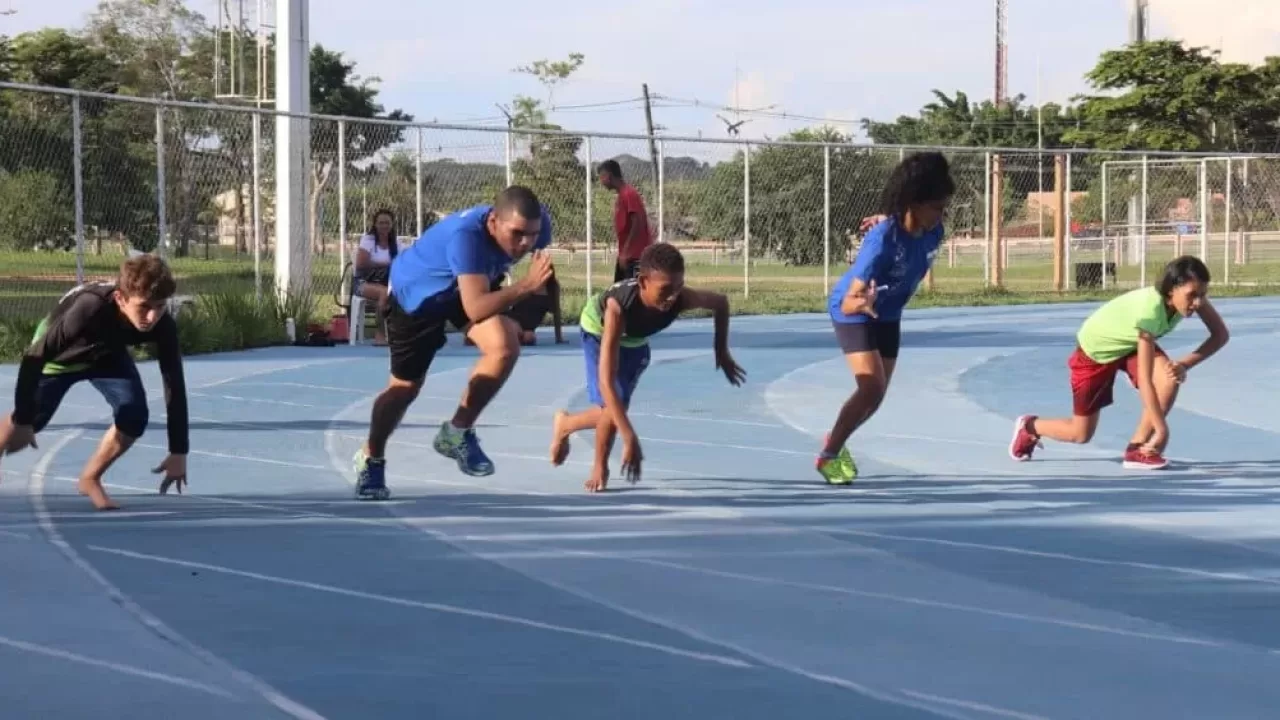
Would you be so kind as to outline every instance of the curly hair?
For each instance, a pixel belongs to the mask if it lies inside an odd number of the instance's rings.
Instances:
[[[163,259],[151,254],[142,254],[127,260],[121,266],[116,285],[117,289],[127,297],[144,297],[149,302],[162,302],[173,296],[176,291],[176,282],[169,268]]]
[[[898,218],[905,214],[910,206],[949,199],[955,192],[955,184],[950,174],[948,160],[939,152],[921,152],[908,155],[895,167],[883,191],[881,199],[881,213]]]
[[[642,252],[639,261],[639,272],[645,274],[656,271],[669,275],[683,273],[685,269],[685,262],[682,254],[678,248],[668,243],[663,242],[651,245]]]

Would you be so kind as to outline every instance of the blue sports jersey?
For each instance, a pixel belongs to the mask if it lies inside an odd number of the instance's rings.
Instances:
[[[829,314],[833,321],[843,323],[865,323],[874,319],[864,314],[847,315],[840,311],[841,303],[855,278],[879,287],[874,306],[880,321],[890,322],[900,320],[903,311],[931,266],[944,236],[942,223],[919,237],[913,237],[901,227],[899,219],[891,218],[880,223],[867,233],[852,265],[843,275],[832,290],[828,303]]]
[[[450,214],[427,229],[411,247],[399,253],[389,270],[389,283],[393,297],[405,311],[412,313],[428,300],[456,298],[458,292],[457,277],[468,274],[484,274],[492,281],[502,278],[514,262],[497,244],[487,230],[486,221],[492,206],[485,204]],[[552,226],[549,210],[543,204],[540,233],[534,249],[544,249],[551,244]]]

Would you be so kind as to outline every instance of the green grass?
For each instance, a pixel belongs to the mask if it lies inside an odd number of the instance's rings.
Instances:
[[[263,257],[262,303],[258,303],[252,257],[229,255],[206,259],[201,255],[170,260],[179,284],[179,293],[198,297],[195,307],[184,310],[180,324],[184,353],[193,354],[259,347],[285,342],[284,319],[293,316],[300,330],[309,321],[325,322],[340,311],[334,300],[341,280],[337,254],[313,259],[311,290],[308,296],[278,303],[272,288],[273,261]],[[1003,288],[985,287],[981,256],[961,255],[955,267],[949,267],[945,256],[937,259],[932,288],[922,288],[909,307],[953,307],[1101,301],[1139,285],[1139,267],[1121,266],[1112,287],[1058,292],[1052,291],[1052,267],[1046,257],[1011,255]],[[826,311],[823,268],[752,262],[749,292],[744,292],[742,261],[726,258],[716,264],[704,255],[688,254],[688,284],[728,295],[734,315],[782,314]],[[76,281],[76,258],[73,253],[0,252],[0,361],[14,361],[26,345],[37,322]],[[1232,284],[1215,283],[1214,296],[1249,296],[1280,295],[1280,262],[1263,261],[1230,266]],[[563,287],[563,322],[574,325],[587,298],[587,268],[582,254],[557,254],[557,273]],[[86,255],[85,279],[112,279],[122,259],[121,255]],[[591,266],[592,288],[598,291],[612,282],[613,265],[608,258],[599,258]],[[1149,260],[1146,275],[1148,284],[1155,281],[1168,257]],[[826,283],[833,285],[847,265],[833,261]],[[1211,271],[1221,276],[1222,258],[1210,258]],[[522,262],[515,274],[520,274],[528,264]]]

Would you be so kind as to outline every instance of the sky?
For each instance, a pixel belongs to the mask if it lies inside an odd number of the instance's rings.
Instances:
[[[586,55],[583,68],[555,92],[552,120],[572,130],[643,133],[642,83],[655,95],[654,120],[666,135],[725,137],[727,127],[714,106],[760,108],[803,117],[752,116],[741,128],[742,137],[772,137],[825,120],[852,133],[863,116],[885,121],[914,112],[931,100],[930,90],[965,91],[974,99],[990,98],[994,82],[994,2],[987,0],[689,0],[514,2],[428,2],[417,0],[310,0],[310,41],[344,52],[362,75],[381,77],[381,101],[387,109],[401,108],[420,120],[491,125],[503,122],[496,105],[518,94],[547,98],[535,79],[511,71],[537,59],[560,59],[575,51]],[[1058,103],[1088,89],[1083,77],[1102,51],[1124,45],[1128,32],[1128,0],[1009,0],[1009,76],[1011,93]],[[1280,13],[1263,9],[1277,0],[1150,0],[1153,38],[1169,37],[1221,49],[1226,60],[1253,62],[1280,51]],[[10,35],[46,26],[81,27],[97,0],[0,0],[0,30]],[[219,0],[187,0],[190,7],[213,19]],[[257,2],[244,0],[251,17]]]

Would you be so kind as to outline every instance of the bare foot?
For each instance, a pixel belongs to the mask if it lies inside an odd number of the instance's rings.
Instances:
[[[550,450],[551,462],[553,466],[560,466],[565,462],[570,452],[569,434],[563,429],[568,413],[563,410],[559,410],[554,413],[553,428],[553,437]]]
[[[120,509],[119,507],[106,493],[99,479],[81,478],[78,484],[78,489],[80,494],[88,496],[97,510],[103,511]]]
[[[602,492],[607,488],[608,476],[608,470],[601,472],[594,472],[585,485],[588,492]]]

